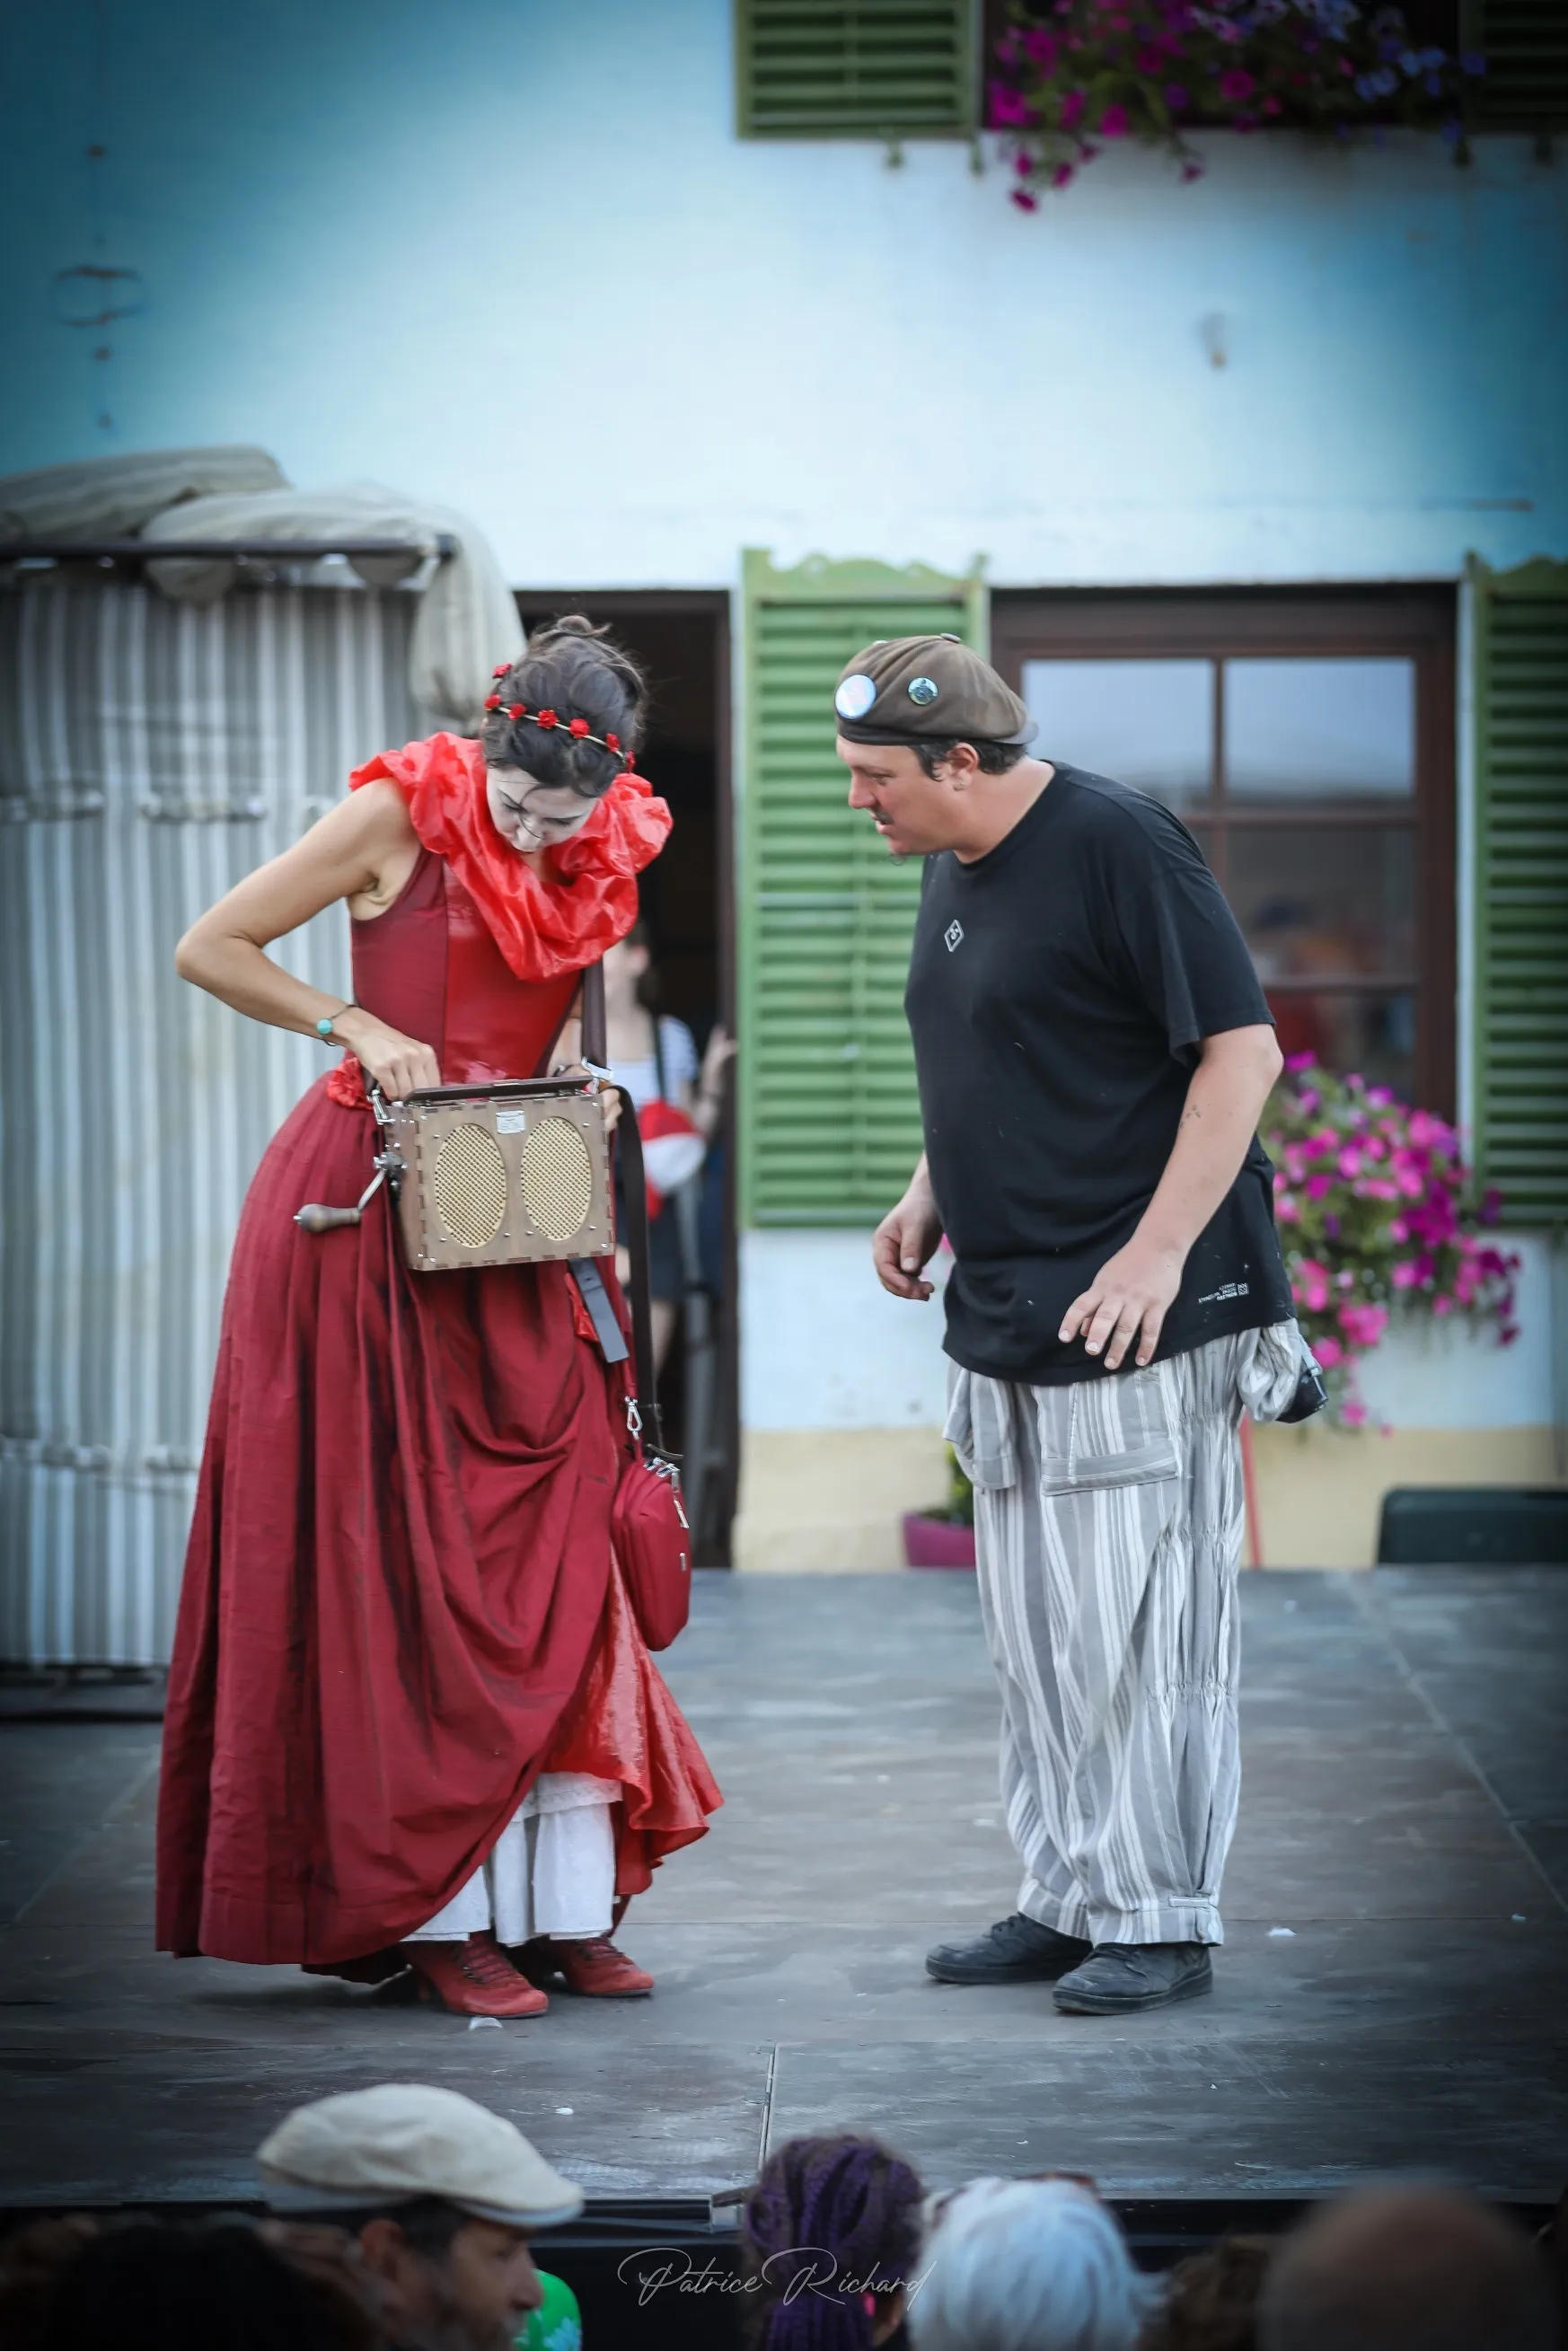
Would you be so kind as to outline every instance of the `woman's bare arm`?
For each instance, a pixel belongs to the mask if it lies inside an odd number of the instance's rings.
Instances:
[[[350,1049],[389,1095],[395,1099],[441,1081],[436,1057],[428,1043],[404,1037],[360,1008],[347,1006],[284,971],[264,949],[340,899],[363,917],[382,911],[404,886],[419,849],[401,791],[389,781],[368,785],[335,806],[294,845],[243,880],[193,924],[179,943],[174,961],[178,974],[252,1019],[298,1032],[315,1035],[319,1020],[331,1019],[334,1039]]]

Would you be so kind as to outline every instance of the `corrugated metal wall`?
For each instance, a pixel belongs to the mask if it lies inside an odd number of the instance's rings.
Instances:
[[[406,686],[413,594],[332,589],[237,590],[206,610],[172,604],[153,590],[51,577],[0,593],[0,1658],[141,1665],[167,1659],[231,1241],[245,1188],[270,1134],[325,1061],[312,1042],[249,1022],[175,978],[172,951],[184,926],[237,878],[287,845],[345,788],[348,768],[375,749],[423,732]],[[333,908],[275,950],[290,969],[347,994],[347,915]]]

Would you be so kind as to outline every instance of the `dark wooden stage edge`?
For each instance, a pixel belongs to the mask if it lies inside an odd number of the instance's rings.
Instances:
[[[1117,2022],[1058,2017],[1047,1991],[938,1988],[922,1970],[927,1946],[1012,1908],[1017,1880],[995,1791],[995,1701],[970,1578],[951,1574],[702,1577],[692,1629],[664,1662],[727,1794],[713,1833],[633,1907],[622,1939],[660,1979],[650,2003],[556,2002],[543,2020],[486,2027],[297,1973],[164,1959],[150,1949],[157,1725],[144,1721],[0,1720],[3,2085],[0,2206],[249,2203],[257,2190],[250,2154],[277,2116],[303,2098],[387,2078],[458,2086],[512,2116],[591,2197],[585,2262],[652,2226],[720,2246],[706,2200],[753,2178],[760,2154],[796,2132],[857,2126],[886,2136],[940,2189],[979,2172],[1083,2171],[1123,2208],[1147,2259],[1210,2232],[1243,2207],[1259,2220],[1361,2181],[1415,2172],[1529,2207],[1556,2199],[1568,2154],[1561,1988],[1568,1977],[1568,1775],[1558,1691],[1568,1637],[1568,1572],[1404,1570],[1244,1576],[1244,1798],[1212,1999]]]

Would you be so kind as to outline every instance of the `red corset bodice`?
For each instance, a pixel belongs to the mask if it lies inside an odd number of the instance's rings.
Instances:
[[[508,968],[470,896],[444,859],[425,850],[398,899],[381,916],[351,923],[355,1002],[408,1037],[433,1046],[448,1085],[534,1076],[570,1009],[580,975],[572,971],[540,983],[521,980]]]

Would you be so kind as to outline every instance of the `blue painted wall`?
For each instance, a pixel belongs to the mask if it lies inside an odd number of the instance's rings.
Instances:
[[[254,439],[306,486],[369,475],[468,508],[486,522],[519,583],[709,583],[731,579],[741,543],[962,564],[984,549],[999,581],[1303,579],[1453,574],[1470,547],[1502,563],[1568,549],[1568,168],[1537,164],[1524,141],[1487,141],[1473,172],[1456,172],[1437,142],[1407,136],[1348,157],[1276,137],[1214,141],[1208,178],[1183,190],[1155,158],[1113,154],[1031,220],[1008,207],[998,170],[975,180],[960,146],[914,146],[898,172],[871,145],[743,144],[733,138],[727,0],[606,0],[591,10],[535,0],[275,0],[226,11],[183,0],[11,1],[5,26],[3,470],[121,448]],[[140,271],[145,307],[101,329],[64,322],[55,273],[87,263]],[[1228,364],[1212,366],[1202,322],[1217,318]]]

